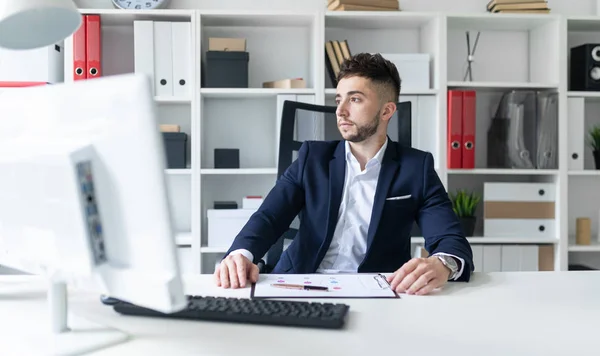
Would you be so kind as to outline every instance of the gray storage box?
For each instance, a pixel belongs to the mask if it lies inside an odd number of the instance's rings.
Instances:
[[[182,132],[163,132],[164,145],[166,152],[167,168],[174,169],[179,169],[186,168],[187,155],[186,154],[187,134]]]
[[[206,63],[204,72],[204,87],[211,88],[248,88],[248,71],[249,53],[240,51],[206,51]]]

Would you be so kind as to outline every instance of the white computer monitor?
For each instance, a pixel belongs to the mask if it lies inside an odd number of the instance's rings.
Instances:
[[[50,342],[40,348],[53,347],[56,354],[71,354],[75,351],[89,351],[126,340],[128,336],[119,331],[90,325],[90,321],[68,314],[66,306],[66,286],[91,287],[99,293],[164,312],[178,311],[187,306],[176,253],[175,235],[169,208],[165,174],[166,160],[149,79],[143,75],[129,74],[37,87],[0,91],[0,265],[45,277],[51,282],[48,292],[54,333],[44,324],[40,325],[40,336]]]

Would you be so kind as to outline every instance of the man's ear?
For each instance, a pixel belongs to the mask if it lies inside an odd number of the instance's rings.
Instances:
[[[397,109],[396,104],[397,103],[392,102],[389,102],[385,103],[382,109],[380,118],[385,121],[389,121]]]

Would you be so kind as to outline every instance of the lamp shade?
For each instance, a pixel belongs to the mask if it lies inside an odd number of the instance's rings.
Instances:
[[[0,46],[8,49],[23,50],[45,47],[61,41],[73,34],[79,27],[82,21],[80,13],[72,0],[0,0]]]

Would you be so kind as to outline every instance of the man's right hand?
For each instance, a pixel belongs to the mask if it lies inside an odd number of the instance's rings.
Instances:
[[[234,288],[245,287],[248,281],[253,282],[258,282],[259,270],[258,266],[254,264],[247,258],[241,254],[231,254],[221,261],[221,262],[217,267],[214,273],[214,278],[217,285],[224,288]]]

